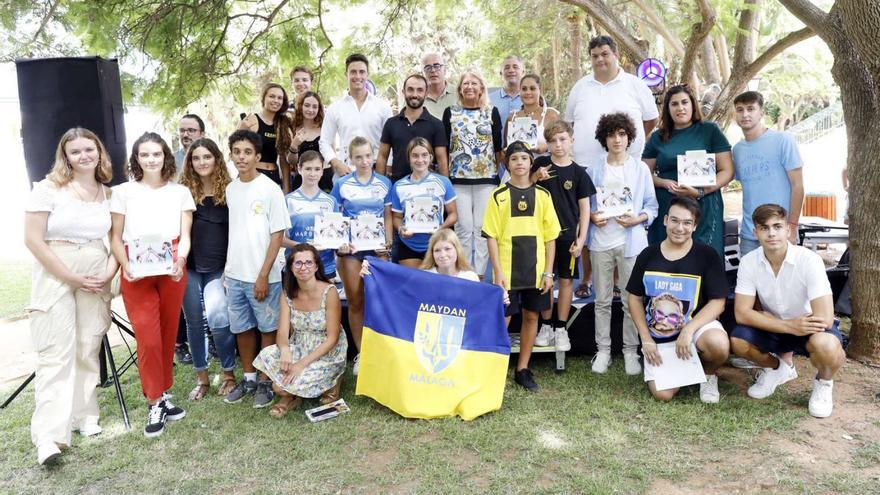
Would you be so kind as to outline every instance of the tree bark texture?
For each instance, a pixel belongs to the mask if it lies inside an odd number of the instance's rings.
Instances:
[[[648,52],[644,44],[631,35],[629,29],[620,21],[619,14],[613,10],[601,0],[560,0],[566,3],[577,7],[586,12],[593,20],[597,24],[614,38],[618,44],[622,55],[626,58],[629,65],[637,64],[648,57]]]

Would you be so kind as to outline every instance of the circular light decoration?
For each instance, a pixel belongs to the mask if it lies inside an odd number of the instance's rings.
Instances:
[[[377,93],[377,88],[373,81],[368,79],[365,83],[365,87],[368,92],[375,96]],[[664,70],[665,72],[665,67]]]
[[[661,85],[665,80],[667,69],[663,63],[659,60],[654,58],[647,58],[640,63],[637,69],[637,76],[649,87],[655,87]]]

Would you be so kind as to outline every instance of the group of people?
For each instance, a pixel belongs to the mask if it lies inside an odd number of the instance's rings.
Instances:
[[[207,372],[211,337],[223,373],[218,392],[230,404],[249,399],[278,419],[310,397],[328,403],[339,399],[349,342],[342,325],[343,305],[332,279],[341,278],[352,341],[359,350],[364,317],[364,277],[370,276],[367,255],[481,284],[491,263],[491,281],[505,289],[505,315],[523,314],[514,381],[529,391],[539,389],[528,364],[534,345],[571,349],[566,329],[573,297],[595,294],[596,352],[591,371],[606,374],[611,362],[611,301],[618,290],[624,306],[623,344],[625,372],[640,375],[639,346],[647,364],[662,366],[657,345],[673,341],[680,359],[697,352],[707,375],[699,395],[704,402],[719,401],[716,372],[732,351],[764,368],[748,395],[761,399],[795,376],[791,352],[807,352],[818,371],[809,410],[816,417],[830,416],[832,377],[845,358],[821,259],[810,251],[791,244],[803,195],[800,158],[792,137],[763,127],[763,98],[750,91],[736,97],[734,114],[746,138],[732,148],[716,124],[703,121],[697,99],[686,85],[668,88],[659,112],[649,88],[619,67],[616,43],[605,35],[589,42],[593,72],[574,85],[564,112],[547,107],[538,75],[526,74],[518,56],[503,60],[504,87],[491,94],[478,70],[463,70],[454,89],[446,80],[446,66],[440,54],[426,54],[422,73],[409,75],[400,86],[404,105],[399,113],[368,90],[369,60],[358,53],[346,58],[347,95],[325,108],[306,67],[292,70],[293,104],[282,85],[268,84],[262,92],[260,112],[245,116],[226,144],[235,173],[231,174],[219,144],[206,137],[203,119],[188,113],[179,122],[181,149],[174,154],[160,135],[146,132],[133,145],[127,167],[128,181],[109,189],[113,171],[101,139],[86,129],[72,128],[60,138],[52,171],[34,187],[26,211],[26,243],[36,258],[30,320],[39,361],[32,437],[40,464],[53,461],[70,442],[72,429],[86,436],[101,433],[95,392],[98,347],[110,323],[111,280],[121,270],[121,294],[137,339],[138,369],[149,410],[143,434],[154,438],[187,413],[168,396],[181,310],[184,316],[196,383],[188,399],[203,400],[210,388]],[[723,260],[722,188],[736,175],[744,189],[740,268],[734,305],[738,326],[728,332],[718,321],[729,295]],[[357,250],[354,241],[331,247],[316,242],[315,219],[338,212],[351,221],[368,217],[379,226],[385,241],[375,250]],[[692,187],[677,182],[677,157],[695,149],[716,154],[716,181],[712,187]],[[131,258],[135,246],[156,243],[170,253],[148,272]],[[629,210],[606,215],[597,198],[608,191],[624,191]],[[671,400],[677,389],[658,390],[651,380],[647,385],[656,399]],[[415,218],[434,221],[432,233],[413,227]],[[555,313],[553,289],[559,283]],[[242,378],[236,379],[237,355]]]

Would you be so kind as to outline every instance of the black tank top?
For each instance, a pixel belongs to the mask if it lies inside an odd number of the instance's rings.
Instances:
[[[276,140],[277,136],[274,124],[268,124],[263,121],[259,114],[255,114],[258,121],[258,128],[257,133],[262,137],[262,149],[260,161],[266,163],[273,163],[277,164],[278,156],[276,146]]]

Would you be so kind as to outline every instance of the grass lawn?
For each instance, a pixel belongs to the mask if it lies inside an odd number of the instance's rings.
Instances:
[[[27,261],[20,261],[16,262],[0,262],[0,318],[12,317],[22,315],[26,306],[30,300],[31,280],[31,262]]]
[[[91,439],[74,436],[73,445],[58,465],[48,469],[37,467],[29,436],[29,417],[34,407],[32,386],[0,416],[0,492],[13,493],[222,493],[644,493],[655,479],[681,480],[713,461],[737,458],[736,449],[750,449],[755,438],[766,430],[785,432],[806,415],[804,393],[780,391],[767,401],[751,401],[727,382],[721,382],[722,405],[702,405],[694,388],[671,403],[661,404],[651,400],[640,378],[624,376],[621,359],[616,360],[607,376],[590,374],[588,358],[572,357],[564,374],[554,374],[552,360],[540,355],[533,367],[542,389],[537,395],[524,392],[509,381],[502,410],[470,422],[453,419],[427,421],[403,419],[368,398],[353,396],[354,380],[347,374],[343,393],[353,413],[312,425],[299,410],[278,421],[245,402],[226,406],[214,393],[201,403],[188,403],[185,398],[194,381],[190,367],[176,367],[175,401],[189,412],[184,420],[171,424],[161,438],[149,440],[142,435],[146,412],[135,369],[122,378],[134,430],[125,434],[112,387],[99,390],[105,433]],[[811,487],[798,487],[795,478],[788,481],[802,493],[812,492]],[[877,456],[876,446],[865,451],[865,455]]]

